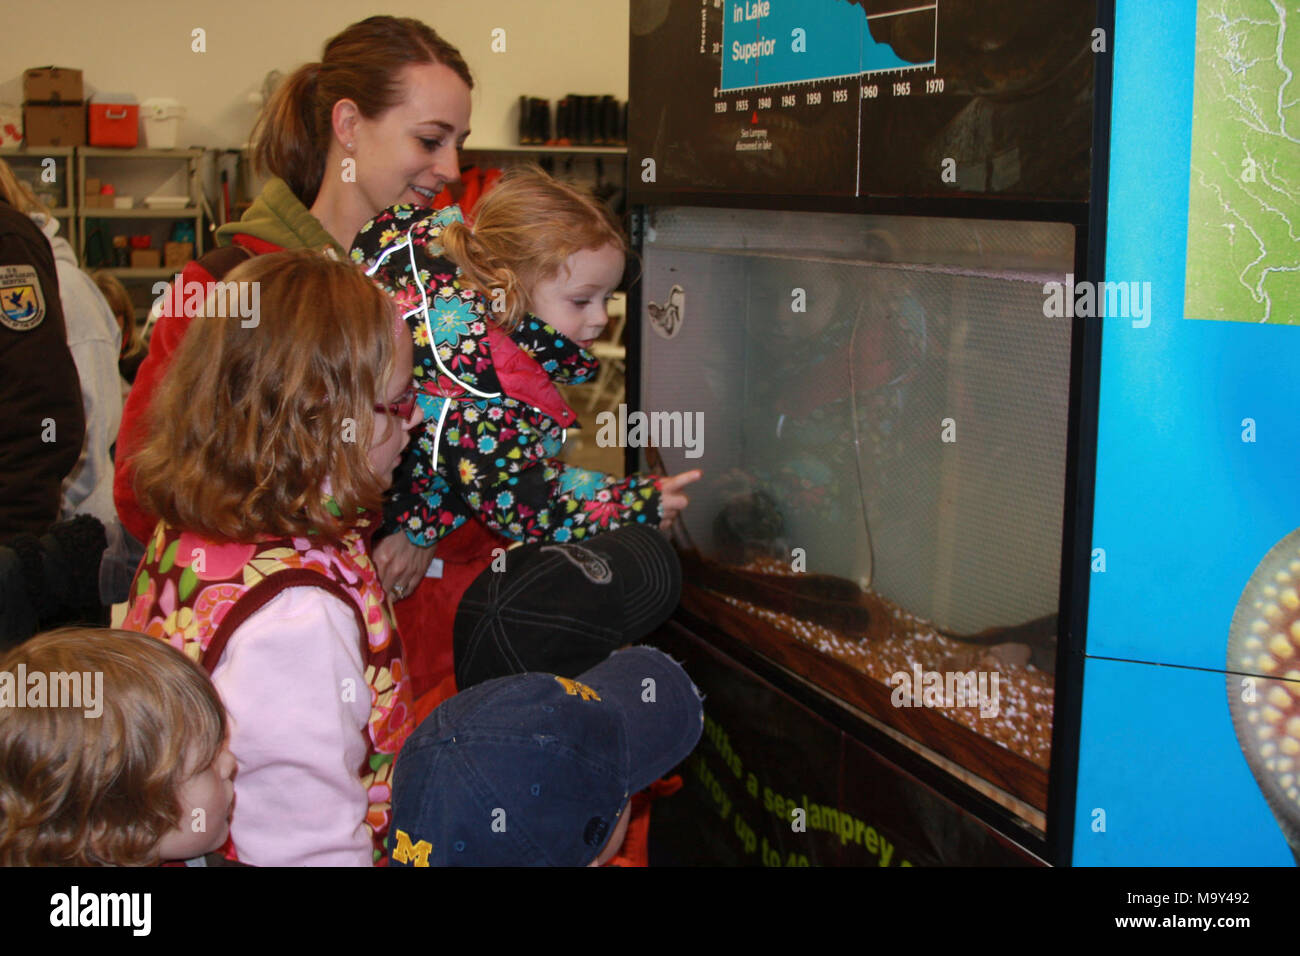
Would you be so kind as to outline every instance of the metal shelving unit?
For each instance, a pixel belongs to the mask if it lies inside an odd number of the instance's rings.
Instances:
[[[201,148],[183,149],[128,149],[76,147],[77,183],[85,183],[88,171],[93,174],[97,165],[108,160],[126,160],[143,163],[160,163],[169,161],[184,164],[188,204],[182,208],[166,209],[132,208],[128,209],[85,207],[79,192],[74,195],[77,226],[80,243],[78,247],[80,261],[85,265],[86,257],[85,245],[92,228],[87,224],[92,220],[189,221],[193,223],[195,240],[194,257],[203,254],[203,231],[201,199],[201,187],[199,182],[200,164],[205,151]],[[138,280],[143,281],[168,277],[178,270],[162,268],[143,269],[118,267],[107,270],[124,281]]]
[[[74,147],[59,146],[28,147],[24,145],[0,147],[0,154],[16,171],[31,168],[43,169],[43,162],[46,158],[55,160],[55,185],[62,185],[62,201],[51,208],[51,212],[60,222],[63,236],[79,255],[80,247],[77,232],[78,225],[76,203],[78,192],[74,178]]]

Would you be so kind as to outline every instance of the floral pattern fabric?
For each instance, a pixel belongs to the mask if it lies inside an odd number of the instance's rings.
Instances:
[[[574,419],[554,383],[577,384],[593,379],[599,367],[595,357],[542,320],[530,315],[508,336],[494,324],[483,296],[461,285],[455,265],[444,256],[440,236],[447,223],[463,220],[456,206],[434,212],[403,204],[388,209],[360,230],[350,254],[393,297],[411,329],[415,351],[414,379],[425,422],[413,439],[394,478],[394,489],[385,508],[385,532],[400,528],[417,544],[429,547],[474,516],[505,537],[518,541],[575,541],[628,524],[660,522],[658,479],[644,474],[621,478],[571,466],[554,459],[564,445],[566,419]],[[544,389],[520,387],[538,368],[543,374]],[[529,370],[514,361],[516,349],[537,368]]]
[[[272,539],[255,543],[217,543],[159,522],[132,585],[124,628],[164,640],[212,673],[219,661],[221,642],[215,655],[207,653],[229,613],[256,587],[255,606],[261,607],[285,587],[303,585],[300,573],[290,582],[283,573],[307,571],[337,584],[349,597],[364,628],[362,658],[371,700],[366,761],[359,778],[368,795],[367,825],[371,828],[375,862],[385,860],[383,843],[391,816],[391,775],[394,758],[413,728],[414,708],[391,611],[360,531],[349,531],[340,548],[305,538]]]

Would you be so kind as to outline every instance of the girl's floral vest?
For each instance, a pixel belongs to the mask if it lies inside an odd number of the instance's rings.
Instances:
[[[339,547],[304,538],[273,539],[251,544],[215,543],[159,522],[133,583],[124,627],[165,640],[213,673],[231,634],[248,618],[286,588],[312,585],[336,595],[352,608],[365,639],[361,651],[372,707],[368,727],[367,757],[358,774],[370,800],[366,821],[371,828],[377,866],[387,860],[384,844],[391,816],[391,776],[394,757],[413,728],[414,710],[401,654],[401,646],[386,597],[360,531],[350,530]]]

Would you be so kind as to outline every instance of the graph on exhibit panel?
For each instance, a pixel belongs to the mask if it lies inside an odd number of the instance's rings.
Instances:
[[[637,188],[644,194],[728,192],[781,195],[900,196],[975,195],[1077,200],[1087,194],[1096,0],[631,0],[631,84],[637,128],[632,145],[657,162],[654,175]]]
[[[712,45],[721,58],[720,94],[797,84],[809,84],[840,80],[866,80],[918,70],[935,71],[938,40],[939,4],[897,3],[897,8],[879,12],[868,12],[879,4],[860,4],[842,0],[722,0],[721,38]]]

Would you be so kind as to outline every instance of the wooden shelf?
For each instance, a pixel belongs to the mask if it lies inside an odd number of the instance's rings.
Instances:
[[[86,219],[96,219],[100,218],[109,219],[193,219],[200,211],[198,207],[185,207],[167,210],[142,208],[118,209],[91,207],[83,207],[81,215]]]
[[[206,150],[199,148],[157,149],[141,148],[131,148],[77,147],[78,154],[87,157],[102,158],[117,157],[135,159],[145,158],[168,159],[195,158],[203,155]]]
[[[95,271],[102,271],[108,274],[119,278],[136,279],[171,279],[181,271],[183,267],[177,268],[141,269],[125,267],[102,267]]]
[[[8,156],[12,155],[21,156],[57,156],[70,157],[76,147],[66,146],[38,146],[30,147],[24,144],[17,146],[6,146],[0,147],[0,155]]]

